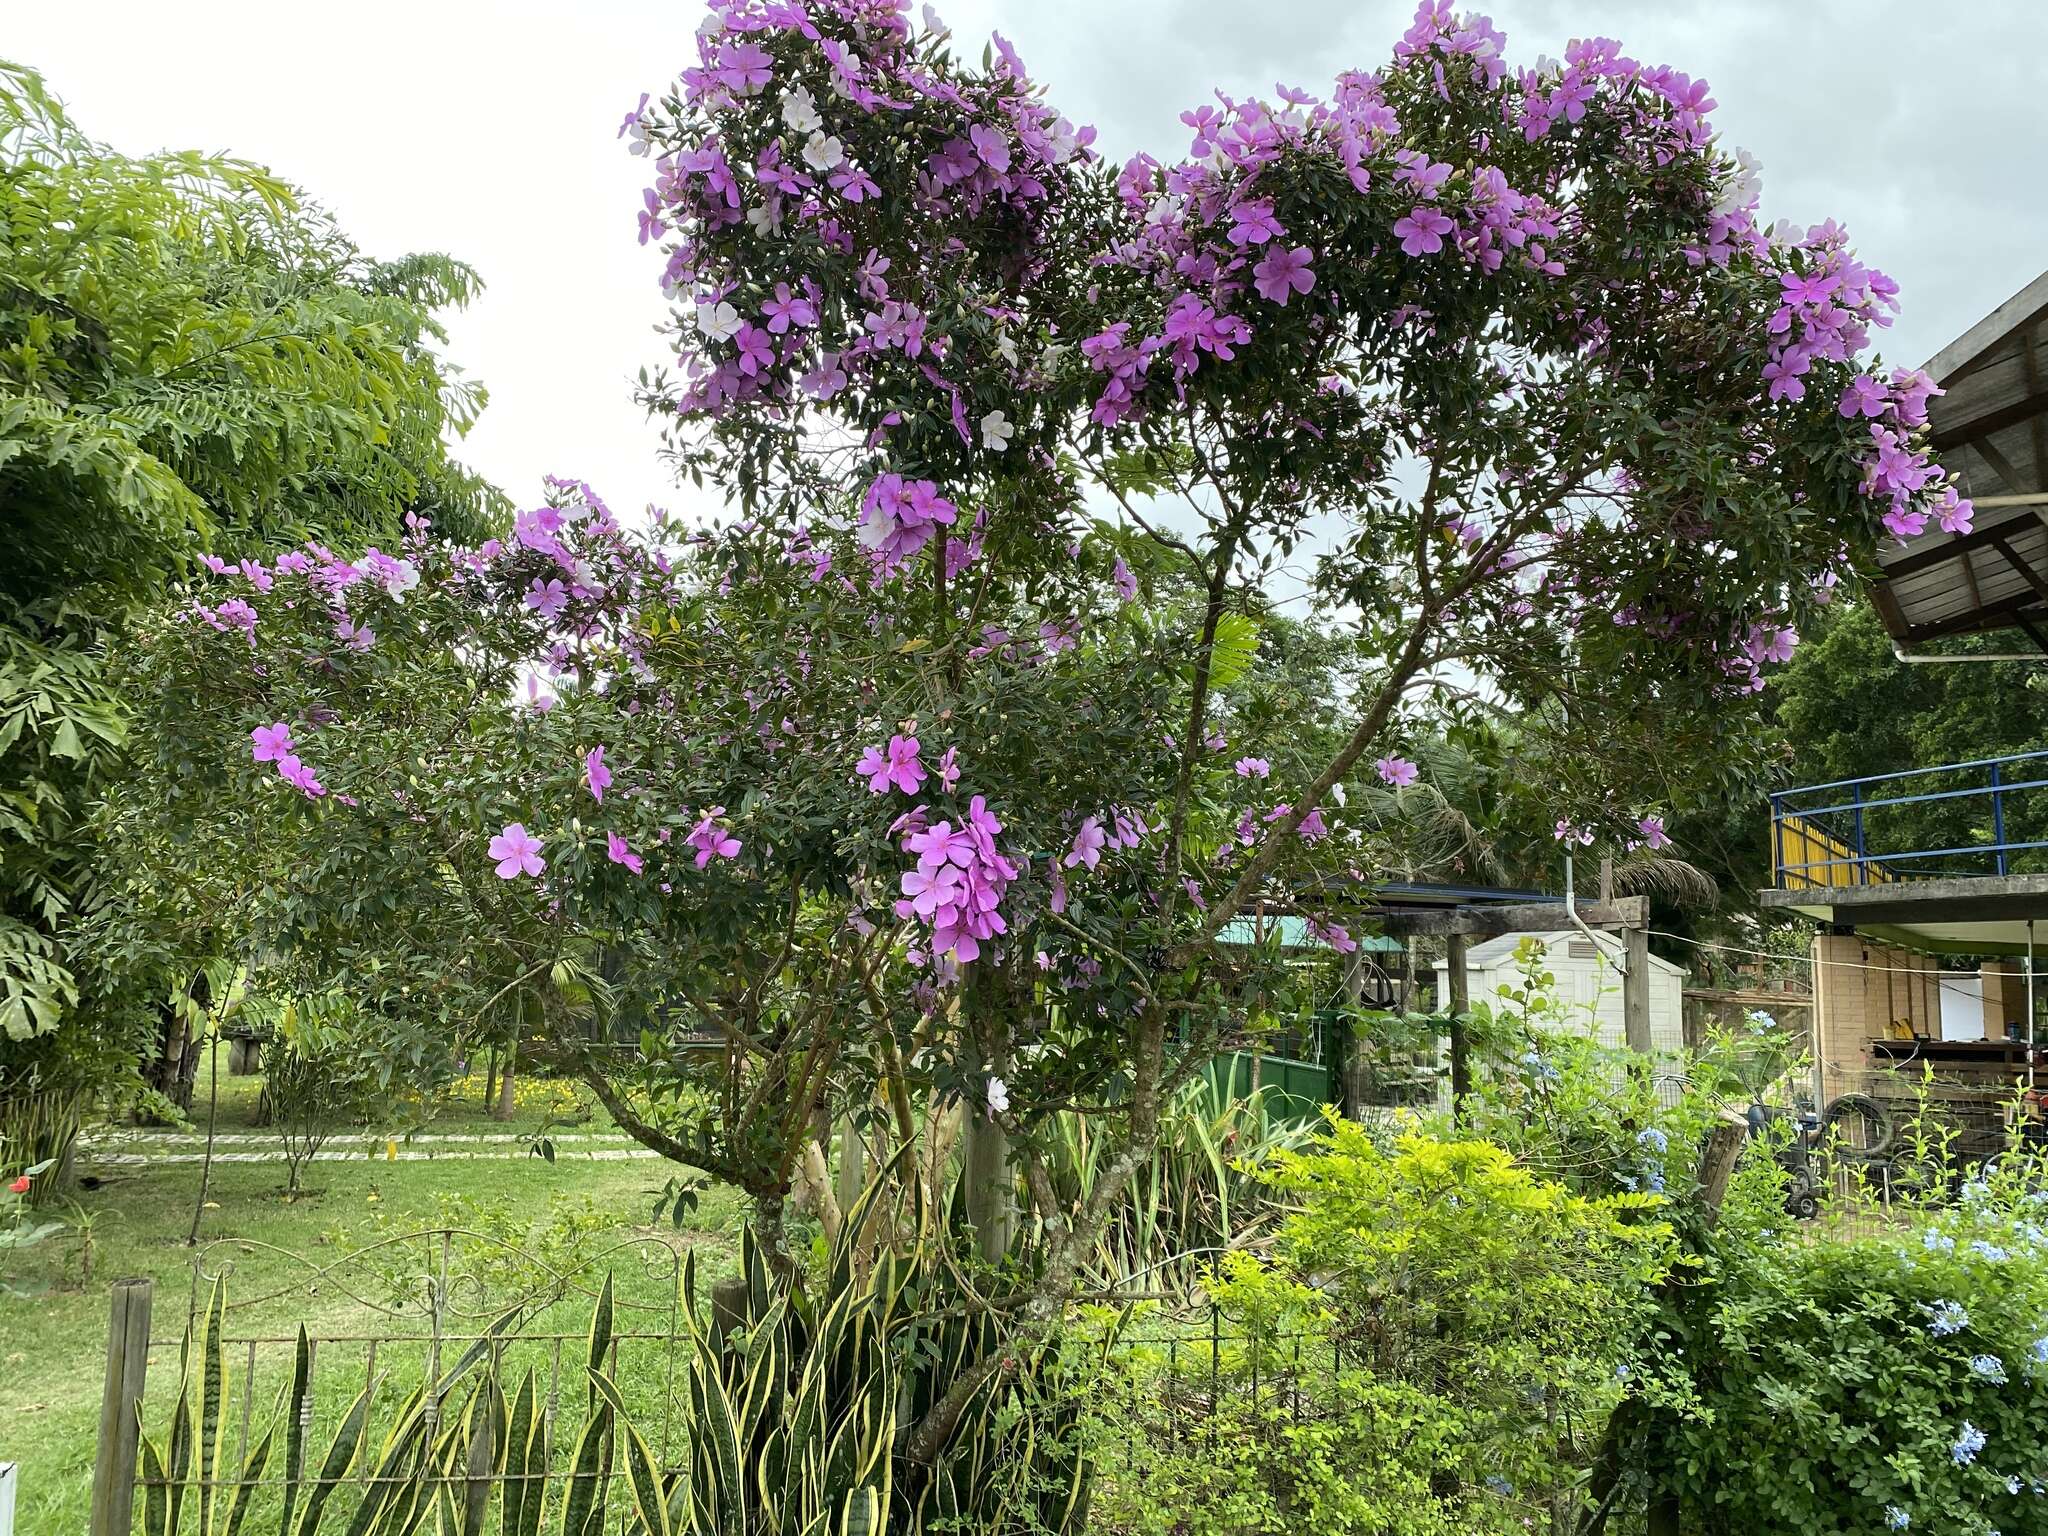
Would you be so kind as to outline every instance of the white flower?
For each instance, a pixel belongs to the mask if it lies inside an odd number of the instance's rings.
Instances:
[[[1014,339],[1006,332],[1000,332],[997,337],[995,348],[999,355],[1014,369],[1020,365],[1019,355]]]
[[[417,567],[410,561],[401,559],[394,562],[383,581],[384,588],[394,600],[403,601],[405,594],[417,587],[421,578]]]
[[[740,327],[741,317],[730,303],[721,301],[714,303],[700,301],[695,308],[699,331],[709,340],[722,342],[731,338]]]
[[[991,1116],[1007,1112],[1010,1104],[1007,1086],[1003,1079],[991,1076],[988,1081],[986,1091],[988,1109]]]
[[[1180,218],[1186,205],[1186,199],[1178,195],[1163,192],[1154,199],[1147,211],[1147,223],[1154,226],[1163,226],[1177,222]]]
[[[1046,125],[1045,133],[1053,164],[1064,164],[1073,157],[1079,148],[1078,131],[1073,123],[1065,118],[1056,116]]]
[[[802,153],[803,161],[815,171],[821,174],[828,172],[843,163],[845,157],[841,141],[838,137],[826,135],[821,131],[815,131],[810,134]]]
[[[1334,783],[1331,788],[1331,796],[1335,804],[1340,808],[1346,807],[1347,799],[1345,789],[1342,783]]]
[[[815,99],[806,88],[799,86],[781,93],[781,110],[783,121],[794,132],[800,135],[808,135],[822,127],[822,118],[817,110]]]
[[[986,414],[980,421],[980,434],[983,447],[990,451],[999,453],[1006,450],[1015,431],[1014,425],[1008,421],[1003,411],[995,410]]]
[[[771,197],[767,202],[748,210],[747,221],[758,236],[779,235],[782,225],[781,199]]]
[[[1734,213],[1748,206],[1759,197],[1761,186],[1761,163],[1746,150],[1737,149],[1734,156],[1735,164],[1724,183],[1716,203],[1716,212],[1726,215]]]
[[[711,39],[722,35],[725,30],[725,22],[716,12],[706,16],[697,29],[697,35],[702,38]]]
[[[926,31],[934,41],[943,41],[950,36],[950,31],[931,4],[925,4],[922,8],[922,15]]]

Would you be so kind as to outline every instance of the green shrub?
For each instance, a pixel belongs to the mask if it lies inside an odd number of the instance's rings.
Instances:
[[[1265,1179],[1296,1206],[1280,1225],[1270,1261],[1235,1253],[1220,1267],[1212,1294],[1225,1322],[1220,1341],[1195,1336],[1132,1356],[1098,1430],[1104,1447],[1098,1509],[1111,1530],[1134,1533],[1353,1531],[1422,1536],[1546,1528],[1575,1514],[1609,1418],[1641,1363],[1638,1349],[1674,1248],[1661,1197],[1648,1191],[1587,1198],[1538,1175],[1493,1144],[1407,1135],[1383,1150],[1362,1127],[1338,1120],[1311,1150],[1273,1155]]]
[[[1700,1413],[1665,1422],[1650,1462],[1663,1466],[1695,1529],[1710,1533],[1785,1530],[1820,1533],[1905,1529],[1977,1536],[2048,1531],[2048,1214],[2041,1160],[2021,1156],[1967,1185],[1957,1205],[1883,1235],[1807,1242],[1783,1231],[1729,1232],[1715,1276],[1693,1314],[1703,1318],[1690,1349]]]

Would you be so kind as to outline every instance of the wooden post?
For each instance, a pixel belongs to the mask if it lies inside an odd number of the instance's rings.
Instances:
[[[852,1115],[847,1113],[839,1122],[835,1197],[843,1218],[851,1211],[867,1187],[866,1146]]]
[[[1623,1013],[1626,1045],[1631,1051],[1646,1055],[1654,1050],[1650,1007],[1651,969],[1647,928],[1630,926],[1624,930],[1625,968],[1623,979]]]
[[[1013,1236],[1015,1216],[1006,1130],[989,1115],[986,1106],[970,1099],[965,1102],[966,1117],[962,1135],[963,1151],[962,1179],[968,1220],[976,1227],[978,1252],[989,1264],[1001,1263]]]
[[[1331,1061],[1336,1070],[1339,1113],[1347,1118],[1360,1119],[1364,1103],[1363,1090],[1367,1074],[1367,1045],[1357,1023],[1357,1016],[1362,1004],[1364,961],[1363,952],[1353,952],[1345,971],[1343,982],[1347,1013],[1344,1058],[1338,1061],[1329,1052],[1330,1041],[1325,1042],[1326,1059]]]
[[[130,1536],[140,1435],[140,1407],[145,1390],[154,1281],[147,1278],[127,1278],[116,1281],[111,1292],[106,1371],[92,1482],[90,1536]]]
[[[1449,997],[1448,1003],[1452,1018],[1449,1027],[1451,1064],[1451,1086],[1454,1120],[1461,1116],[1461,1104],[1471,1090],[1469,1051],[1465,1019],[1470,1010],[1467,959],[1467,939],[1463,934],[1453,933],[1446,938],[1446,954]]]

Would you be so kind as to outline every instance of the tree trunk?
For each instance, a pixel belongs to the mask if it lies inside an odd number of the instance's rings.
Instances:
[[[488,1108],[494,1103],[499,1077],[499,1055],[495,1046],[489,1050],[486,1079],[483,1097],[483,1105]]]
[[[492,1111],[492,1119],[502,1122],[508,1122],[515,1118],[515,1071],[517,1055],[517,1041],[507,1048],[498,1089],[497,1101]]]

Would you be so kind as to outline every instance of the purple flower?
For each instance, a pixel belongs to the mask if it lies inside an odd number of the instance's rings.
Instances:
[[[1439,253],[1444,248],[1444,239],[1455,227],[1453,221],[1434,207],[1422,205],[1415,208],[1411,214],[1394,222],[1393,233],[1400,238],[1402,251],[1411,257]]]
[[[1280,237],[1284,232],[1274,213],[1274,206],[1271,200],[1251,199],[1238,204],[1231,214],[1233,222],[1226,235],[1232,243],[1239,246],[1261,244]]]
[[[543,842],[532,836],[522,824],[514,822],[505,826],[500,834],[492,838],[488,846],[488,856],[497,861],[495,871],[500,879],[511,880],[522,874],[537,878],[546,866],[539,855]]]
[[[276,759],[276,768],[280,777],[297,788],[309,798],[318,798],[326,795],[326,790],[310,768],[306,767],[296,755],[286,754]]]
[[[1310,918],[1306,924],[1309,934],[1327,944],[1339,953],[1349,954],[1357,950],[1358,944],[1341,924],[1320,922]]]
[[[613,783],[613,775],[604,761],[605,748],[600,744],[585,755],[585,775],[586,783],[594,799],[601,803],[604,797],[604,791]]]
[[[1890,403],[1888,391],[1882,382],[1869,374],[1858,374],[1841,396],[1839,414],[1846,418],[1866,417],[1873,418],[1882,416]]]
[[[1387,784],[1398,789],[1413,785],[1418,780],[1419,772],[1417,765],[1411,761],[1399,756],[1391,755],[1378,760],[1374,766],[1378,776]]]
[[[607,856],[610,862],[624,866],[632,873],[637,874],[643,872],[644,864],[642,857],[633,852],[624,838],[615,832],[606,833],[607,841]]]
[[[1114,585],[1122,601],[1129,602],[1138,596],[1138,585],[1135,577],[1123,559],[1119,556],[1114,563],[1112,575]]]
[[[1270,776],[1270,763],[1262,758],[1246,756],[1237,760],[1234,766],[1235,773],[1241,777],[1264,780]]]
[[[766,372],[773,364],[775,359],[773,341],[769,331],[747,322],[742,324],[733,339],[737,350],[737,364],[741,374],[751,377]]]
[[[1100,817],[1091,815],[1083,820],[1063,861],[1064,866],[1068,868],[1083,866],[1091,870],[1097,867],[1107,839]]]
[[[1649,815],[1640,819],[1637,824],[1645,846],[1653,851],[1673,845],[1673,840],[1668,834],[1663,818],[1656,815]]]
[[[950,792],[958,782],[960,774],[957,758],[957,748],[949,746],[941,758],[936,775],[942,787]]]
[[[713,857],[729,859],[736,858],[743,844],[731,835],[729,830],[715,819],[724,814],[724,806],[714,806],[693,828],[686,842],[697,850],[695,865],[699,870],[705,868]]]
[[[992,170],[999,173],[1008,171],[1012,163],[1012,151],[1007,137],[1000,129],[980,124],[970,126],[968,137],[978,158]]]
[[[927,774],[919,759],[920,743],[916,737],[907,738],[899,735],[893,735],[885,748],[867,747],[856,767],[856,773],[868,777],[870,793],[884,794],[893,786],[908,794],[915,795]]]
[[[1288,250],[1276,246],[1271,248],[1254,269],[1254,287],[1261,296],[1284,307],[1293,294],[1307,294],[1315,285],[1315,275],[1311,268],[1314,253],[1304,245]]]
[[[767,52],[751,41],[730,46],[724,53],[718,75],[720,82],[744,94],[751,94],[766,86],[772,79],[772,61]]]
[[[255,762],[277,761],[292,753],[291,728],[287,722],[279,721],[271,725],[257,727],[250,733],[252,741],[252,757]]]
[[[817,322],[817,311],[809,299],[801,294],[793,295],[787,283],[777,283],[774,297],[762,305],[762,314],[766,318],[768,331],[775,334],[784,334],[793,327],[806,328],[815,326]]]
[[[903,872],[899,879],[902,892],[916,915],[930,921],[940,909],[954,907],[960,899],[964,872],[950,861],[927,870],[922,863],[917,867]]]
[[[563,583],[557,579],[549,579],[544,582],[537,577],[532,580],[522,599],[525,606],[535,611],[544,619],[552,619],[561,613],[567,603],[568,593]]]

